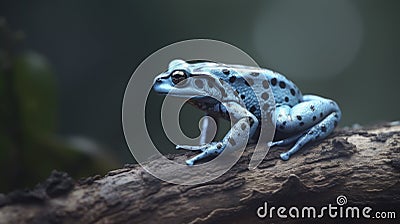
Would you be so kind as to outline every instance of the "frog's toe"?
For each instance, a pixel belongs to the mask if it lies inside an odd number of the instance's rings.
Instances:
[[[193,166],[194,165],[194,161],[190,159],[185,161],[188,166]]]
[[[280,156],[282,160],[287,161],[288,160],[290,156],[289,153],[285,152],[287,153],[281,153]]]
[[[271,148],[271,147],[280,146],[280,142],[282,141],[276,141],[274,142],[269,142],[268,141],[267,146]]]
[[[197,146],[181,145],[176,145],[176,149],[179,150],[181,149],[195,151],[200,151],[204,150],[205,146]]]

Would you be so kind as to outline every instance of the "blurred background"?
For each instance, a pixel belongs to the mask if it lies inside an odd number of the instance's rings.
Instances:
[[[7,192],[16,188],[31,187],[47,176],[52,169],[65,170],[77,179],[94,174],[105,174],[107,170],[118,168],[134,161],[125,142],[121,124],[121,106],[126,85],[135,68],[149,55],[159,49],[174,42],[194,38],[207,38],[219,40],[235,45],[250,55],[260,65],[280,72],[296,83],[304,93],[313,93],[335,99],[342,108],[343,118],[340,127],[356,124],[366,125],[384,121],[398,120],[400,112],[399,98],[400,20],[400,3],[396,1],[351,0],[255,1],[152,1],[101,1],[97,0],[77,1],[46,0],[26,1],[10,1],[0,1],[0,192]],[[197,125],[201,114],[194,116],[184,116],[193,112],[191,108],[184,108],[181,115],[185,125],[194,127],[192,135],[198,134]],[[149,120],[159,121],[158,107],[150,108]],[[151,128],[156,136],[162,134],[159,124],[153,121]],[[151,94],[149,99],[156,104],[162,102],[162,98]],[[168,141],[160,137],[160,142]]]

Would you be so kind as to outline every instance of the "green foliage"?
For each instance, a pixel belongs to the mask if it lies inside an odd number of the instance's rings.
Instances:
[[[57,110],[56,85],[55,76],[47,59],[39,53],[31,51],[15,51],[15,45],[21,35],[9,31],[0,17],[0,149],[0,192],[6,192],[16,188],[31,187],[46,178],[53,169],[66,171],[75,178],[102,173],[117,166],[115,161],[100,151],[90,155],[83,149],[69,143],[55,134],[56,128]]]
[[[50,133],[54,131],[56,101],[55,96],[55,86],[54,75],[47,60],[38,53],[28,52],[29,53],[24,53],[16,57],[14,69],[14,81],[20,112],[20,121],[22,125],[24,134],[32,136],[34,135]]]

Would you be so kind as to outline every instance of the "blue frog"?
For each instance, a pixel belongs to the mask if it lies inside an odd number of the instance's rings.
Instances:
[[[269,116],[263,116],[263,110],[268,110],[275,122],[275,137],[273,142],[268,143],[269,147],[278,146],[294,145],[288,151],[280,154],[281,160],[287,160],[307,143],[325,138],[334,130],[341,118],[341,111],[338,105],[333,100],[314,95],[303,95],[296,85],[284,76],[272,70],[238,65],[230,65],[204,60],[193,60],[187,61],[176,59],[170,62],[167,70],[156,77],[152,88],[159,94],[170,94],[177,97],[192,97],[188,102],[204,111],[211,117],[220,117],[234,121],[232,127],[222,140],[213,142],[207,138],[208,123],[202,126],[200,146],[176,145],[177,149],[197,150],[202,152],[185,162],[191,167],[197,161],[212,155],[218,155],[228,146],[233,150],[245,140],[247,144],[248,136],[252,138],[257,135],[260,123],[265,121]],[[274,103],[274,107],[270,106]]]

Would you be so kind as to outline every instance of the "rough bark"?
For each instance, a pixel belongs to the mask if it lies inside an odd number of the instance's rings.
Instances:
[[[230,222],[237,223],[268,222],[272,220],[258,218],[255,211],[266,202],[272,206],[322,206],[330,204],[336,205],[336,198],[340,195],[345,195],[348,201],[347,205],[368,206],[381,211],[396,211],[399,217],[400,196],[400,126],[397,122],[368,128],[338,130],[330,138],[310,145],[286,162],[279,159],[279,154],[284,149],[271,149],[267,157],[256,170],[247,170],[250,154],[245,154],[231,170],[213,181],[203,184],[192,186],[176,185],[161,181],[150,175],[138,165],[127,165],[121,169],[111,171],[103,177],[96,176],[77,181],[60,172],[53,172],[48,179],[31,190],[16,191],[6,195],[0,195],[0,222],[9,223],[176,223],[201,223]],[[187,152],[172,158],[181,161],[194,154]],[[282,220],[275,217],[272,221],[282,221],[293,222],[298,220],[290,219]]]

